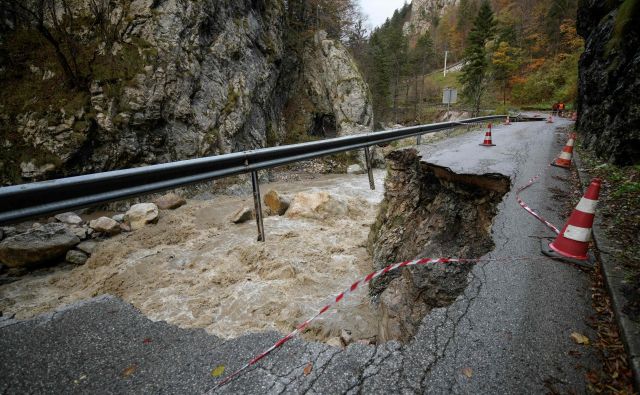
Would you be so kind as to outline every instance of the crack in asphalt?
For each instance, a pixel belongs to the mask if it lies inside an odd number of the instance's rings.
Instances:
[[[334,359],[337,355],[342,354],[343,351],[339,349],[332,353],[326,363],[322,364],[320,368],[317,372],[317,374],[309,384],[308,388],[304,390],[300,388],[300,392],[307,394],[313,389],[313,387],[318,380],[323,375],[326,370],[331,364]],[[320,354],[318,360],[322,354],[333,351],[333,349],[329,348]],[[314,366],[314,371],[316,370]]]

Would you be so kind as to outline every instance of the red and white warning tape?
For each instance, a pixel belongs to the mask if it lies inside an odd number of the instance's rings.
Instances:
[[[227,377],[215,386],[213,390],[224,385],[248,368],[255,364],[276,349],[280,347],[287,342],[300,333],[321,315],[344,299],[347,295],[354,292],[360,287],[369,283],[374,279],[382,275],[400,268],[411,266],[424,265],[431,263],[437,263],[470,262],[479,261],[479,259],[464,259],[442,258],[432,259],[424,258],[411,261],[407,261],[390,265],[380,270],[371,273],[362,279],[355,282],[347,289],[339,294],[323,307],[319,311],[317,314],[297,326],[296,329],[281,339],[268,349],[251,360],[242,367]]]
[[[359,288],[369,283],[374,279],[389,272],[405,267],[423,265],[434,263],[467,263],[485,261],[503,261],[534,260],[543,258],[541,257],[507,257],[505,258],[478,258],[474,259],[452,258],[425,258],[393,264],[382,269],[371,273],[365,277],[355,282],[347,289],[336,296],[322,308],[312,317],[297,326],[295,330],[282,338],[269,348],[252,359],[242,367],[231,374],[212,388],[211,392],[226,384],[243,372],[299,334],[303,332],[311,323],[350,294],[354,292]]]
[[[538,174],[532,178],[523,186],[517,189],[516,194],[516,199],[519,205],[525,210],[540,221],[557,234],[560,234],[560,230],[555,226],[528,206],[522,199],[520,196],[520,193],[531,186],[538,181],[542,174]]]

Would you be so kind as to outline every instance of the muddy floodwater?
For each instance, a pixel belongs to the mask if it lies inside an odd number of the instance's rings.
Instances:
[[[189,200],[188,204],[174,211],[162,211],[159,223],[134,232],[120,235],[102,242],[85,265],[24,276],[21,280],[0,287],[0,310],[21,319],[52,310],[60,306],[103,294],[115,295],[132,304],[153,320],[161,320],[186,328],[203,328],[209,333],[228,338],[255,331],[274,330],[286,332],[316,312],[330,298],[373,269],[366,247],[368,234],[383,196],[383,170],[374,172],[377,190],[370,191],[367,175],[323,175],[311,180],[260,185],[263,194],[272,189],[285,194],[325,191],[347,203],[349,214],[322,219],[290,218],[283,216],[265,216],[266,243],[256,242],[257,231],[255,221],[234,225],[229,218],[240,206],[254,207],[251,197],[216,196],[207,201]],[[377,320],[369,303],[366,288],[346,299],[336,310],[329,310],[305,336],[320,340],[340,335],[342,328],[351,331],[355,339],[376,336]]]

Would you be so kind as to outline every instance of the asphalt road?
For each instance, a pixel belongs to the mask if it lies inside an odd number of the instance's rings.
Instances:
[[[543,122],[523,123],[494,128],[493,139],[496,147],[479,147],[484,131],[443,141],[435,146],[420,146],[423,159],[466,174],[501,173],[512,178],[512,189],[501,204],[492,231],[496,248],[486,256],[505,260],[477,264],[469,275],[469,287],[450,307],[435,309],[425,317],[414,339],[407,344],[391,342],[377,346],[351,345],[344,350],[295,339],[217,392],[224,393],[262,394],[267,393],[511,393],[586,392],[584,374],[600,366],[593,348],[575,344],[569,335],[575,331],[595,339],[594,333],[585,323],[592,313],[588,274],[574,267],[542,257],[539,238],[552,235],[546,228],[522,210],[515,201],[515,188],[540,172],[544,173],[540,182],[523,194],[524,199],[559,227],[563,224],[559,203],[549,188],[570,188],[563,169],[546,167],[559,152],[565,139],[555,128],[571,123],[559,121],[550,125]],[[28,321],[0,320],[0,393],[205,393],[221,379],[212,377],[211,370],[223,364],[228,374],[274,343],[280,336],[275,333],[250,334],[226,342],[199,330],[187,330],[148,320],[132,307],[116,298],[104,296]],[[313,369],[306,376],[304,370],[310,361]],[[529,260],[509,260],[521,256],[533,257]]]

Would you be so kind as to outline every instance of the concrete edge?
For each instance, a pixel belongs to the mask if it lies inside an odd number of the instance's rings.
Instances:
[[[624,294],[620,288],[624,283],[625,271],[614,259],[613,254],[616,249],[608,239],[605,234],[605,230],[600,217],[596,215],[592,231],[593,233],[593,239],[600,253],[599,255],[606,286],[612,301],[612,306],[616,320],[620,330],[620,334],[629,358],[630,368],[632,370],[635,390],[640,393],[640,323],[633,322],[622,310],[625,302]],[[574,162],[583,188],[589,185],[590,181],[587,170],[582,167],[582,163],[574,150]]]

